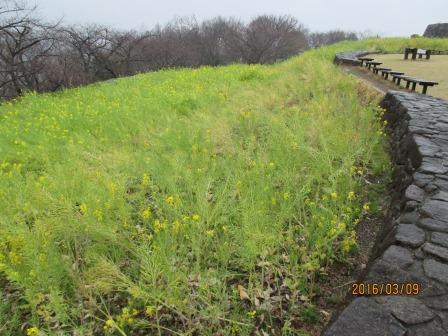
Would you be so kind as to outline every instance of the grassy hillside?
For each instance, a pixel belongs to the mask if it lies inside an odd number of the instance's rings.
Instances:
[[[359,95],[358,84],[330,63],[336,50],[378,47],[394,52],[409,42],[404,40],[373,40],[359,43],[343,43],[334,47],[310,51],[301,56],[275,66],[233,66],[192,70],[168,70],[45,95],[29,95],[0,107],[0,281],[3,291],[0,307],[0,335],[81,335],[104,334],[128,335],[249,335],[255,331],[275,329],[278,334],[296,335],[302,324],[315,319],[317,313],[308,300],[314,293],[314,276],[335,260],[343,260],[356,248],[355,225],[363,215],[375,209],[376,197],[365,185],[365,176],[388,172],[379,108]]]

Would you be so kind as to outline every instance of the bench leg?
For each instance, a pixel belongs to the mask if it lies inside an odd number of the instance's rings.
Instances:
[[[416,84],[415,81],[412,85],[412,91],[415,91],[416,87],[417,82]]]
[[[401,78],[397,78],[396,85],[399,86],[401,81]]]
[[[412,53],[412,60],[416,60],[417,53],[416,55],[416,53]]]
[[[419,57],[417,58],[422,59],[422,56],[424,55],[420,54],[419,53]]]
[[[410,87],[410,81],[407,81],[406,85],[406,89],[409,89]]]
[[[427,87],[429,86],[422,84],[423,87],[422,92],[424,94],[428,93],[427,92]]]

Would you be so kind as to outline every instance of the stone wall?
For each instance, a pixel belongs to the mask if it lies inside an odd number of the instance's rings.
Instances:
[[[448,336],[448,102],[422,94],[390,91],[381,103],[387,111],[385,117],[389,124],[389,132],[392,145],[391,155],[395,164],[394,183],[390,220],[384,226],[374,249],[368,269],[358,282],[376,284],[417,283],[422,287],[419,295],[400,295],[390,296],[382,295],[355,297],[342,313],[334,319],[323,335],[328,336],[414,336],[421,335]]]
[[[428,25],[424,33],[425,38],[426,37],[448,37],[448,23],[440,23],[436,24],[432,24]]]
[[[343,52],[335,54],[334,63],[340,65],[344,64],[345,65],[359,65],[362,63],[356,58],[369,54],[373,52],[365,51],[351,51],[347,52]]]

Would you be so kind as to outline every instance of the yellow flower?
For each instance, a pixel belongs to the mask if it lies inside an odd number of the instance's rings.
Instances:
[[[151,234],[144,233],[142,237],[144,239],[142,240],[150,241],[148,242],[152,241],[153,237]]]
[[[180,230],[182,226],[181,222],[179,220],[175,220],[177,221],[174,221],[172,230],[174,234],[177,234]]]
[[[35,336],[39,335],[39,331],[40,332],[38,327],[30,327],[32,328],[28,328],[26,332],[27,332],[27,336]]]
[[[192,217],[192,220],[198,222],[200,220],[200,216],[198,214],[194,214]]]
[[[100,209],[96,209],[94,212],[95,217],[99,220],[97,221],[102,221],[104,217],[103,216],[103,211]]]
[[[332,199],[337,199],[338,195],[336,192],[332,192],[330,196],[331,196]]]
[[[347,253],[351,251],[357,244],[355,239],[353,238],[348,238],[342,241],[342,251],[345,253]]]
[[[88,210],[87,207],[88,206],[84,203],[82,203],[79,208],[80,208],[80,211],[82,215],[86,215]]]
[[[288,192],[286,192],[283,194],[283,198],[285,201],[289,199],[290,195]]]
[[[214,236],[214,230],[207,230],[206,232],[207,236],[212,237]]]
[[[172,196],[168,196],[165,198],[165,202],[170,205],[174,205],[175,201],[174,197]]]
[[[143,220],[144,219],[148,219],[150,218],[152,214],[150,209],[145,209],[142,213]]]
[[[108,319],[105,323],[105,326],[112,327],[114,326],[114,321],[112,319]]]
[[[13,251],[11,251],[10,253],[9,251],[9,256],[10,262],[14,265],[16,265],[21,264],[22,260],[22,257],[20,255]]]
[[[351,190],[348,194],[347,199],[351,201],[355,199],[356,197],[354,192],[352,191]]]
[[[108,333],[112,332],[115,328],[115,323],[112,319],[108,319],[108,321],[107,319],[103,327],[103,329],[104,329],[106,333]]]
[[[145,314],[149,316],[153,316],[155,314],[156,310],[156,308],[152,306],[147,306],[145,312]]]
[[[158,233],[166,228],[166,223],[161,223],[160,220],[155,220],[154,223],[154,230],[157,234]]]
[[[150,182],[149,176],[145,173],[142,178],[141,186],[144,187],[148,186],[149,184],[149,180]]]
[[[257,313],[254,309],[253,311],[250,311],[246,314],[252,319],[254,319],[256,317]]]
[[[329,236],[332,237],[333,237],[337,235],[337,230],[334,228],[332,228],[329,233]]]
[[[366,202],[363,206],[363,210],[368,211],[370,210],[370,205],[367,203]]]

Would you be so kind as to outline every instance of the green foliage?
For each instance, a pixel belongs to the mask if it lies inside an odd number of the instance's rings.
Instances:
[[[20,317],[29,334],[100,334],[133,335],[138,330],[146,330],[147,334],[198,333],[205,336],[224,329],[228,335],[248,335],[261,324],[275,328],[276,301],[269,298],[286,285],[292,302],[298,302],[299,295],[312,295],[314,274],[336,259],[342,260],[356,247],[355,230],[358,221],[374,202],[375,193],[369,193],[363,184],[365,174],[383,174],[388,170],[379,108],[373,104],[363,104],[357,94],[357,84],[331,63],[335,50],[382,46],[388,50],[401,48],[405,40],[375,40],[356,43],[345,43],[305,53],[301,56],[273,66],[235,65],[217,68],[206,67],[194,70],[168,70],[45,95],[31,94],[0,107],[0,268],[7,280],[19,288],[31,317]],[[14,315],[12,305],[3,299],[0,312]],[[292,308],[278,318],[285,319],[296,313]]]
[[[319,313],[316,307],[312,305],[308,305],[310,306],[304,308],[301,313],[301,315],[305,323],[311,324],[315,324],[319,322],[320,317]]]

